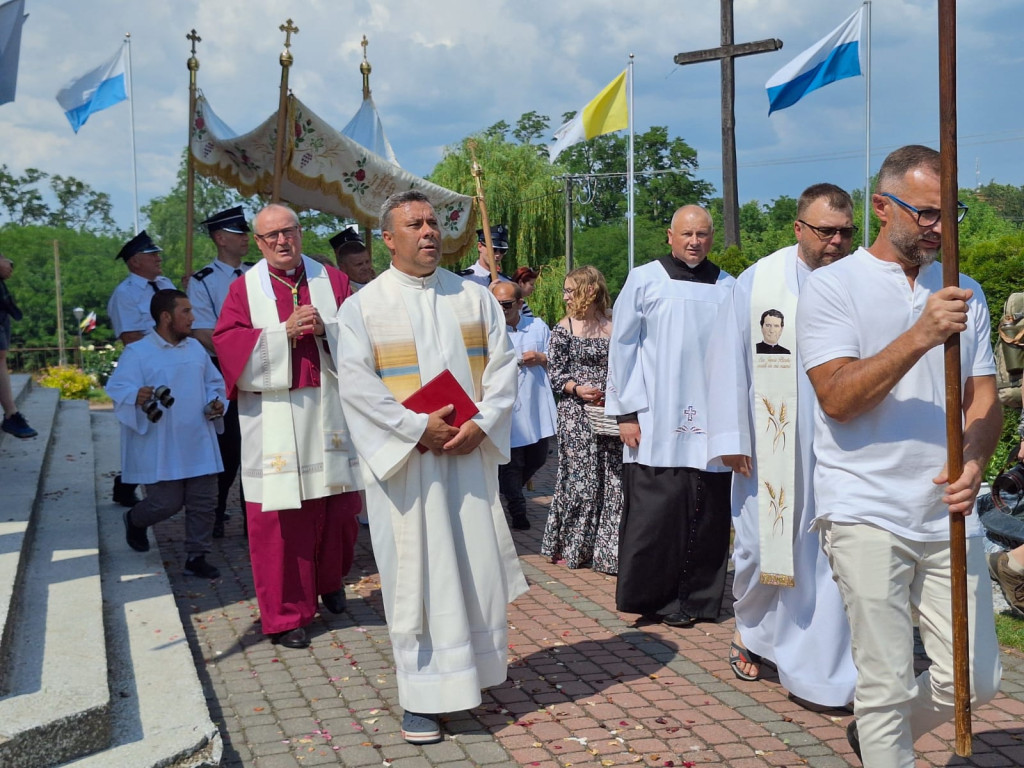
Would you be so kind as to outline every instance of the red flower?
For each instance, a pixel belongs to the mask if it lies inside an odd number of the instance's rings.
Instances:
[[[294,124],[294,128],[295,138],[301,138],[303,130],[301,124],[297,120]]]
[[[460,219],[461,211],[457,209],[451,212],[449,216],[449,221],[456,222]]]
[[[202,130],[205,126],[205,121],[203,117],[200,116],[195,119],[195,128],[198,130]]]
[[[354,177],[357,181],[361,182],[365,179],[366,175],[365,170],[361,168],[355,172]]]

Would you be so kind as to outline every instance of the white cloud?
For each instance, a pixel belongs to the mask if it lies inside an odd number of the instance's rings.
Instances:
[[[345,125],[361,99],[361,36],[369,37],[373,94],[398,157],[410,171],[423,175],[440,159],[443,148],[502,119],[513,124],[521,113],[535,109],[557,125],[562,112],[579,108],[626,65],[629,52],[636,54],[636,129],[662,124],[694,146],[710,180],[719,184],[720,142],[719,65],[712,63],[675,67],[674,54],[719,45],[719,7],[713,0],[590,0],[586,3],[545,0],[440,0],[430,5],[410,0],[244,0],[183,0],[162,4],[100,0],[31,2],[24,34],[17,102],[0,107],[0,130],[7,164],[17,171],[30,167],[77,177],[112,195],[118,222],[130,222],[131,193],[126,153],[127,109],[123,104],[93,116],[77,136],[72,133],[53,96],[63,83],[111,55],[127,30],[132,33],[140,193],[143,199],[169,191],[186,138],[188,30],[200,33],[198,82],[221,117],[238,132],[253,128],[276,110],[283,34],[277,28],[290,16],[301,31],[292,39],[291,89],[334,126]],[[763,86],[769,75],[856,10],[855,0],[735,0],[735,41],[778,37],[786,43],[782,51],[738,59],[736,107],[741,199],[769,200],[821,179],[856,187],[863,179],[863,79],[842,81],[769,118]],[[973,183],[976,156],[984,179],[1024,185],[1024,110],[1016,97],[1024,68],[1016,37],[1024,25],[1024,5],[1017,0],[972,0],[969,12],[958,15],[961,184]],[[880,149],[915,141],[938,140],[937,24],[934,0],[893,0],[873,3],[872,141]]]

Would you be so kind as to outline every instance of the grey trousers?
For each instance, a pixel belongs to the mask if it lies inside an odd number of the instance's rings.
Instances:
[[[175,515],[184,505],[186,512],[185,550],[189,558],[210,552],[212,544],[212,534],[218,495],[217,474],[211,474],[178,480],[157,482],[145,485],[146,497],[130,510],[130,519],[135,526],[147,527]]]

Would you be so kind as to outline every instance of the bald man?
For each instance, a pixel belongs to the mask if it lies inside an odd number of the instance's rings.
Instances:
[[[617,417],[624,454],[623,480],[624,502],[620,531],[617,609],[677,627],[690,627],[698,620],[717,620],[724,592],[730,522],[730,473],[724,464],[708,471],[708,388],[705,369],[718,306],[728,298],[735,280],[707,259],[715,235],[710,214],[698,205],[688,205],[676,210],[666,235],[671,253],[631,271],[615,304],[605,408],[608,415]]]

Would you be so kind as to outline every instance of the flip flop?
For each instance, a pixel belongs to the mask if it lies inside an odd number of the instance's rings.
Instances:
[[[763,662],[763,658],[759,655],[734,642],[731,645],[731,652],[729,658],[729,663],[732,670],[737,678],[744,681],[754,681],[758,680],[759,676],[760,667]],[[758,666],[758,673],[753,675],[742,672],[740,668],[739,664],[754,664]]]

